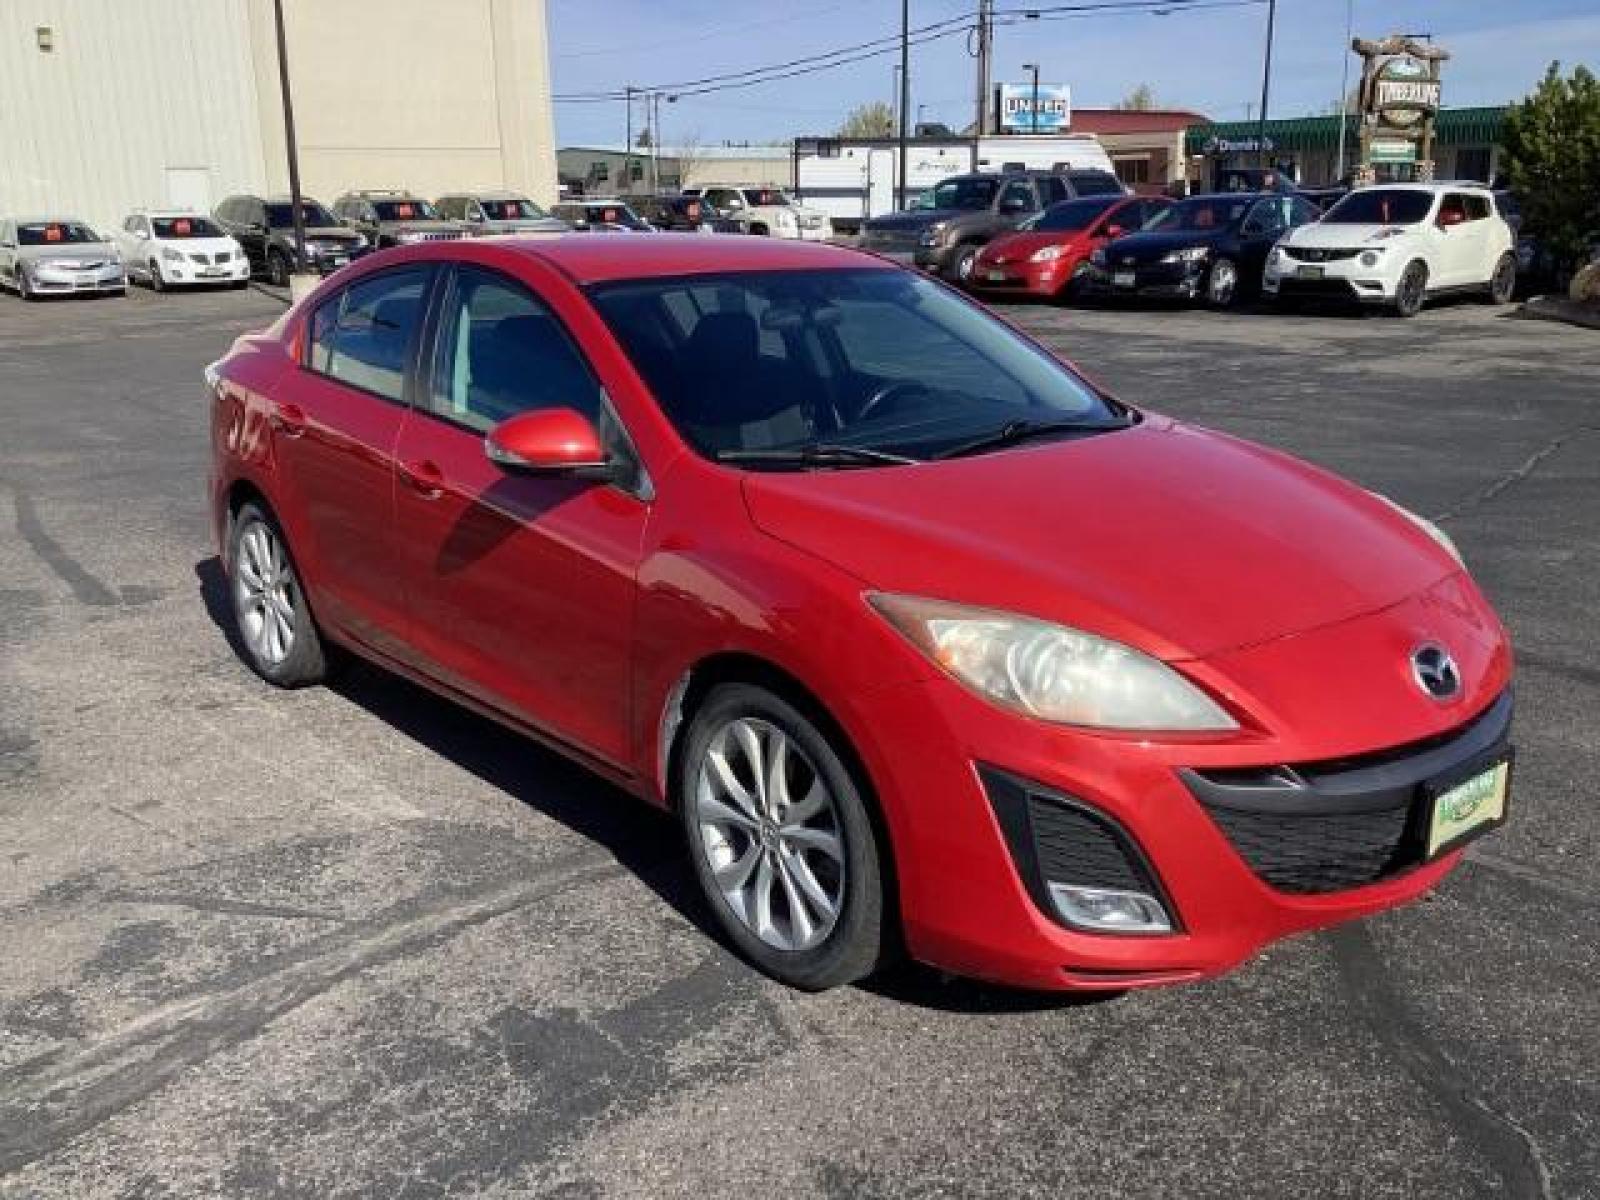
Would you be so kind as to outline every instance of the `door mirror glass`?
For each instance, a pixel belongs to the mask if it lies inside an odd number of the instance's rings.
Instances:
[[[590,478],[609,477],[610,465],[596,428],[576,410],[569,408],[550,408],[530,411],[511,417],[494,427],[485,439],[485,451],[489,460],[508,473],[527,474],[567,474]]]

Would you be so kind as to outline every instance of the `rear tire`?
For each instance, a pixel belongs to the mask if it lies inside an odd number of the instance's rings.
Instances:
[[[1218,309],[1225,309],[1233,305],[1237,295],[1239,284],[1239,274],[1237,266],[1231,258],[1222,257],[1214,261],[1207,272],[1204,288],[1206,303],[1211,307]]]
[[[1510,303],[1514,296],[1517,283],[1517,262],[1514,254],[1508,252],[1501,257],[1490,280],[1487,295],[1489,303],[1499,306]]]
[[[268,682],[283,688],[297,688],[321,682],[327,674],[327,659],[299,574],[277,522],[255,503],[246,502],[231,522],[227,569],[230,602],[238,646],[247,665]]]
[[[862,790],[830,736],[797,707],[771,691],[744,683],[714,687],[699,707],[684,740],[674,795],[695,871],[710,908],[731,941],[750,962],[775,979],[797,988],[816,991],[850,983],[871,973],[885,954],[885,895],[877,839]]]
[[[1419,259],[1408,264],[1397,285],[1393,311],[1399,316],[1408,319],[1414,317],[1421,311],[1426,299],[1428,272],[1426,264]]]

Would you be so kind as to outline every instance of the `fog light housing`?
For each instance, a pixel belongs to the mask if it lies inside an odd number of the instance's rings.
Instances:
[[[1079,886],[1051,881],[1048,886],[1053,905],[1062,919],[1075,928],[1098,933],[1172,933],[1171,920],[1161,902],[1151,895],[1141,892]]]
[[[1379,261],[1379,255],[1372,251],[1367,251],[1361,255],[1360,260],[1361,265],[1370,268],[1376,266]]]

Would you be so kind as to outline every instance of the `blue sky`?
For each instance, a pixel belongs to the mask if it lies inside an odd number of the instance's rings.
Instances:
[[[778,5],[740,5],[714,0],[547,0],[553,75],[557,94],[669,83],[780,62],[898,32],[899,0],[790,0]],[[1040,61],[1045,81],[1070,83],[1075,105],[1110,106],[1141,82],[1148,82],[1162,103],[1203,112],[1219,120],[1241,120],[1258,103],[1265,4],[1168,14],[1121,14],[1021,23],[996,30],[995,80],[1023,80],[1022,62]],[[1391,32],[1429,32],[1454,55],[1443,75],[1447,105],[1503,103],[1526,94],[1551,59],[1600,70],[1600,0],[1354,0],[1356,34],[1373,38]],[[844,113],[861,101],[890,98],[892,55],[811,76],[660,105],[666,142],[689,136],[709,145],[728,139],[779,140],[798,134],[833,131]],[[1278,0],[1271,114],[1283,116],[1323,111],[1339,97],[1346,0]],[[974,68],[960,36],[912,48],[912,110],[958,128],[972,119]],[[556,123],[559,144],[620,143],[624,132],[623,104],[557,104]],[[977,0],[910,0],[914,28],[974,11]],[[1024,8],[1028,0],[996,0],[998,9]],[[1063,0],[1033,0],[1044,7]]]

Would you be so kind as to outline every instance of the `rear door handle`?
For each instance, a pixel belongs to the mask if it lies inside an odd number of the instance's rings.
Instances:
[[[297,405],[290,403],[276,404],[270,418],[272,426],[286,437],[295,438],[302,436],[306,430],[304,411]]]
[[[399,466],[399,470],[403,479],[413,490],[426,499],[437,499],[442,495],[444,478],[441,470],[432,460],[421,460]]]

